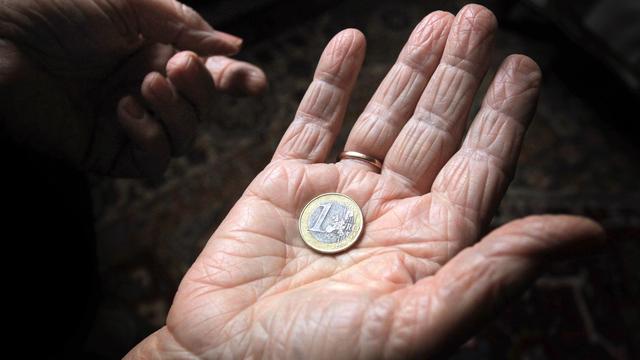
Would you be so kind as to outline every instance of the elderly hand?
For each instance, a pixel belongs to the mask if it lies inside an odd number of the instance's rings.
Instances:
[[[210,108],[210,100],[216,90],[237,93],[257,94],[266,88],[266,80],[262,71],[255,66],[225,57],[239,51],[242,40],[236,37],[213,29],[193,10],[174,0],[1,0],[0,5],[0,115],[2,119],[2,132],[11,141],[64,160],[86,170],[117,176],[155,176],[163,172],[171,156],[185,153],[194,137],[198,121],[210,118],[215,109]]]
[[[393,358],[440,355],[458,345],[493,316],[505,301],[524,290],[548,261],[593,248],[602,241],[602,229],[590,220],[569,216],[537,216],[511,222],[482,237],[513,173],[525,129],[533,114],[542,77],[536,63],[521,54],[508,57],[498,71],[470,128],[464,131],[473,98],[488,67],[496,21],[490,10],[471,4],[455,16],[444,12],[431,13],[416,27],[393,66],[350,133],[345,149],[384,159],[381,171],[365,162],[347,159],[334,163],[324,163],[337,134],[364,54],[365,42],[362,33],[352,29],[341,32],[329,43],[319,62],[314,79],[270,164],[257,176],[212,237],[182,281],[165,325],[128,354],[129,359],[298,358],[310,359]],[[365,224],[362,238],[350,250],[336,255],[321,255],[307,247],[298,233],[297,220],[304,205],[317,195],[329,192],[345,193],[362,207]]]

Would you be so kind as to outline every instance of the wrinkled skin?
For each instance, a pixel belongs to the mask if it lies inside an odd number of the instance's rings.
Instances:
[[[13,142],[64,161],[80,169],[116,176],[156,176],[163,173],[172,155],[180,155],[189,149],[199,121],[213,119],[215,110],[208,105],[216,90],[238,93],[257,94],[266,88],[266,79],[261,70],[252,65],[225,57],[239,51],[242,41],[236,37],[213,29],[193,10],[173,0],[0,0],[0,95],[3,100],[0,105],[1,131]]]
[[[257,176],[217,230],[182,281],[167,320],[167,325],[147,338],[126,356],[130,359],[294,358],[299,359],[399,358],[442,355],[457,346],[495,314],[508,299],[523,291],[548,260],[588,250],[601,242],[602,229],[590,220],[568,216],[538,216],[512,222],[483,237],[483,233],[513,173],[524,131],[534,111],[541,75],[536,63],[521,54],[506,59],[495,76],[479,112],[465,136],[463,132],[471,101],[487,68],[496,22],[490,11],[477,5],[468,5],[456,16],[442,12],[431,13],[417,26],[388,75],[350,133],[346,148],[385,159],[381,173],[357,159],[323,164],[341,125],[342,117],[364,55],[365,42],[362,33],[352,29],[341,32],[326,46],[313,80],[293,122],[278,147],[271,163]],[[365,219],[363,236],[353,249],[337,255],[321,255],[304,246],[297,229],[297,219],[305,203],[320,193],[339,192],[351,196],[362,208]]]

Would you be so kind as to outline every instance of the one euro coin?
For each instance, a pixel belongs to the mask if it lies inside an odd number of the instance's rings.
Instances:
[[[314,198],[306,204],[301,213],[298,226],[301,237],[308,246],[321,253],[335,253],[344,251],[356,243],[362,232],[364,224],[362,211],[356,202],[348,196],[338,193],[325,193]]]

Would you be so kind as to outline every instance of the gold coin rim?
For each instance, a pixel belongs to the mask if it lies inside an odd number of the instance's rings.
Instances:
[[[309,201],[307,203],[303,208],[300,214],[298,222],[298,227],[300,235],[304,243],[315,251],[325,254],[335,254],[347,250],[358,241],[362,233],[364,226],[364,217],[361,209],[357,202],[347,195],[335,192],[331,192],[329,193],[324,193],[316,196]],[[303,225],[304,214],[308,207],[318,199],[328,195],[333,195],[344,198],[353,203],[357,209],[357,216],[359,217],[361,225],[358,230],[356,235],[351,240],[339,242],[336,244],[344,244],[343,246],[327,249],[326,246],[330,245],[316,240],[308,231]]]

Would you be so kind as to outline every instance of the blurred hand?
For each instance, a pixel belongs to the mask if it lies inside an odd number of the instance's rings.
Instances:
[[[130,352],[129,359],[226,358],[302,358],[306,359],[397,358],[440,355],[458,346],[495,314],[508,299],[524,290],[549,260],[589,250],[602,241],[602,229],[590,220],[568,216],[539,216],[513,221],[482,237],[513,174],[525,128],[532,117],[542,75],[534,61],[522,55],[509,56],[500,67],[468,132],[464,135],[465,125],[473,98],[487,69],[497,21],[491,12],[481,6],[468,5],[455,17],[445,12],[433,12],[416,27],[393,66],[350,133],[346,148],[385,160],[380,174],[368,164],[355,160],[324,163],[340,128],[345,109],[364,55],[365,43],[362,33],[352,29],[341,32],[326,46],[313,80],[295,118],[276,151],[271,163],[257,176],[212,237],[182,281],[165,325]],[[316,195],[336,191],[352,197],[363,209],[365,224],[362,238],[351,250],[335,255],[322,255],[305,246],[297,230],[298,217],[304,205]]]
[[[198,121],[209,119],[216,110],[211,108],[210,101],[216,90],[240,94],[258,94],[266,88],[266,79],[263,72],[255,66],[225,57],[239,52],[242,41],[236,37],[213,29],[193,10],[174,0],[0,0],[0,114],[3,134],[8,135],[12,141],[65,160],[83,169],[116,176],[156,176],[163,172],[171,156],[185,153],[194,137]]]

